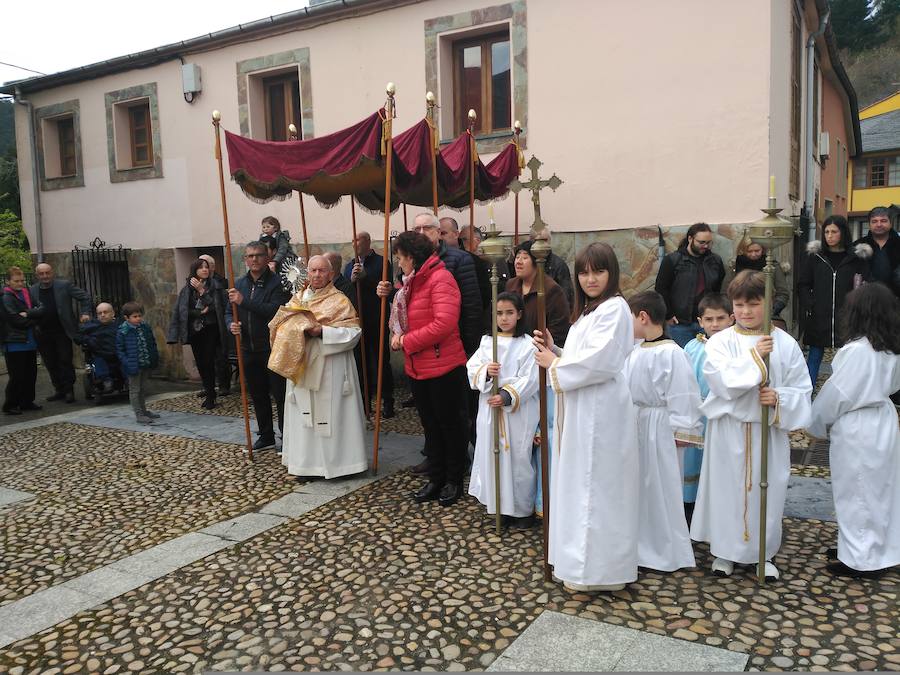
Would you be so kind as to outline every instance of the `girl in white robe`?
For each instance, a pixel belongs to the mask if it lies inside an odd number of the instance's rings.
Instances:
[[[625,373],[637,413],[640,468],[638,563],[641,567],[668,572],[696,565],[682,500],[682,470],[679,456],[684,447],[702,445],[699,408],[701,402],[699,390],[690,362],[682,349],[672,339],[666,339],[659,325],[661,339],[642,341],[631,353],[626,364]],[[665,301],[659,296],[662,307],[662,322],[665,314]],[[636,308],[633,296],[629,302],[634,313]],[[682,445],[676,448],[676,440]]]
[[[500,415],[500,513],[512,519],[511,526],[527,526],[532,524],[537,478],[536,468],[532,463],[532,447],[535,428],[539,419],[538,374],[531,337],[524,333],[522,299],[517,293],[504,293],[499,294],[497,306],[498,333],[499,395],[503,404],[496,406]],[[466,363],[470,386],[479,392],[476,445],[468,493],[477,498],[486,508],[488,514],[496,514],[496,506],[492,421],[495,406],[491,405],[493,379],[489,373],[492,362],[492,335],[482,336],[479,348]]]
[[[700,409],[707,418],[705,450],[691,532],[692,539],[709,542],[714,557],[713,573],[725,576],[732,574],[734,563],[757,564],[759,556],[761,395],[774,395],[775,404],[769,404],[767,515],[765,576],[771,580],[778,579],[778,571],[770,561],[781,546],[782,518],[790,472],[789,431],[805,427],[810,421],[810,398],[812,387],[800,347],[788,333],[776,328],[771,331],[771,343],[765,340],[762,330],[764,281],[763,273],[744,271],[739,274],[729,288],[737,324],[711,337],[707,343],[704,373],[710,392]],[[767,369],[758,350],[761,344],[773,344]]]
[[[556,394],[553,463],[549,501],[549,561],[556,577],[571,591],[618,590],[637,579],[638,497],[637,419],[623,369],[633,345],[631,309],[619,292],[619,265],[610,246],[595,242],[579,252],[575,262],[577,319],[572,326],[563,349],[556,348],[547,336],[534,335],[538,364],[548,368],[548,378]]]
[[[878,284],[867,284],[847,296],[844,310],[849,341],[839,351],[832,362],[833,372],[814,401],[812,410],[813,420],[808,430],[811,435],[824,439],[831,427],[830,465],[838,528],[837,560],[828,565],[828,571],[841,576],[862,576],[900,564],[900,437],[896,410],[889,396],[900,389],[900,305],[890,290]]]

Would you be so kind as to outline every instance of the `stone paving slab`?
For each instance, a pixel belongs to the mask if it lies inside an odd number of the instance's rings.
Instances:
[[[95,604],[100,604],[145,584],[159,577],[159,575],[146,573],[138,573],[117,568],[113,566],[104,566],[68,581],[56,587],[72,589],[93,597],[96,601]]]
[[[296,518],[332,500],[332,497],[323,495],[314,495],[297,492],[294,492],[274,501],[260,509],[260,513],[289,518]]]
[[[83,592],[62,586],[57,586],[28,596],[16,603],[0,607],[0,631],[15,641],[31,635],[70,617],[97,604],[96,598]]]
[[[31,493],[0,486],[0,507],[16,503],[22,501],[26,501],[36,496]]]
[[[744,671],[748,656],[723,649],[702,645],[545,610],[486,670],[494,672],[720,672]]]
[[[791,476],[789,480],[784,513],[784,517],[815,519],[825,521],[836,522],[835,507],[834,508],[831,480],[823,478]]]
[[[237,542],[246,540],[284,522],[286,518],[266,513],[250,513],[218,523],[198,531],[201,533],[215,536]]]

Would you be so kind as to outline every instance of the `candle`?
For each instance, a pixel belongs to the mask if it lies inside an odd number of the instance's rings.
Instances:
[[[488,210],[489,220],[492,224],[494,222],[493,213],[493,205],[491,202],[488,207]]]
[[[770,175],[769,184],[769,199],[776,199],[776,181],[774,175]]]

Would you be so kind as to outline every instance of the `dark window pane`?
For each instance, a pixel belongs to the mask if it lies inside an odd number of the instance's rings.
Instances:
[[[462,52],[460,80],[461,88],[461,108],[463,129],[468,125],[467,113],[470,109],[474,109],[478,115],[475,130],[480,131],[483,123],[482,106],[482,66],[481,45],[463,48]]]
[[[135,146],[135,163],[145,163],[149,162],[148,149],[146,145],[140,146]]]
[[[131,108],[132,114],[133,124],[136,126],[143,126],[145,123],[145,109],[142,107]]]
[[[510,44],[508,40],[494,42],[491,46],[491,76],[492,130],[512,128],[511,114],[511,79],[510,56]]]
[[[885,163],[883,159],[879,160],[872,160],[871,167],[871,187],[882,187],[886,185],[885,178]]]
[[[269,140],[278,141],[283,141],[287,139],[287,127],[288,123],[285,117],[285,111],[284,88],[280,83],[268,87],[269,105],[270,116],[269,117]]]
[[[146,144],[147,140],[147,132],[146,128],[136,128],[134,134],[134,141],[136,145],[141,145]]]

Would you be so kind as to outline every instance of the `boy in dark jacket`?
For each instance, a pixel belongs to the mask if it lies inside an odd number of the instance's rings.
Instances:
[[[155,337],[150,326],[143,321],[143,308],[139,303],[131,301],[124,304],[122,310],[125,320],[118,329],[116,336],[116,349],[123,373],[128,378],[130,401],[138,423],[150,424],[154,418],[159,418],[158,414],[147,410],[145,401],[147,381],[151,370],[157,366],[159,358]]]
[[[116,344],[117,328],[114,309],[110,303],[100,303],[96,309],[97,318],[81,325],[76,341],[90,352],[95,376],[102,382],[105,391],[112,391],[113,385],[111,367],[118,362]]]

